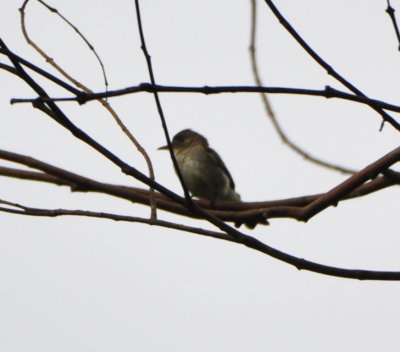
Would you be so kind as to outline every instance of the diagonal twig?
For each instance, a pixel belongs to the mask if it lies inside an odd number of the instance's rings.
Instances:
[[[314,216],[330,206],[335,205],[348,194],[362,185],[369,180],[377,177],[381,173],[385,173],[390,166],[400,161],[400,146],[350,177],[329,191],[323,194],[304,207],[284,207],[267,210],[265,214],[266,218],[272,215],[275,216],[281,212],[286,214],[289,213],[295,218],[301,221],[307,221]]]
[[[348,168],[325,161],[312,155],[290,139],[284,132],[268,97],[266,93],[260,94],[266,113],[270,120],[274,128],[282,142],[295,152],[302,156],[305,159],[317,165],[346,174],[351,174],[357,172]],[[249,52],[250,52],[251,65],[254,78],[257,85],[261,87],[264,85],[262,81],[258,66],[256,51],[257,19],[256,0],[251,0],[251,24]]]
[[[75,126],[55,103],[51,101],[45,103],[38,101],[34,106],[42,111],[52,118],[55,121],[68,130],[77,138],[90,146],[116,165],[120,167],[122,172],[133,177],[147,185],[152,187],[162,193],[180,203],[186,202],[178,195],[148,177],[135,168],[121,160],[121,159],[95,140],[82,130]],[[49,97],[45,90],[25,71],[18,61],[13,57],[12,53],[0,37],[0,47],[6,54],[16,69],[18,75],[43,99],[47,100]]]
[[[186,201],[189,207],[191,207],[193,203],[187,187],[184,180],[176,159],[172,149],[171,139],[169,133],[166,121],[159,97],[158,93],[155,91],[153,94],[155,101],[156,106],[161,122],[162,127],[166,138],[168,148],[173,165],[178,177],[183,190]],[[135,0],[135,5],[137,21],[138,28],[141,44],[141,48],[143,52],[146,62],[150,80],[153,85],[156,84],[155,79],[154,73],[152,65],[151,58],[148,52],[144,35],[140,9],[139,0]]]
[[[22,31],[27,42],[30,45],[52,66],[67,79],[87,93],[94,93],[82,83],[75,79],[64,70],[51,58],[29,37],[25,22],[25,8],[30,0],[25,0],[23,5],[20,9],[21,19],[21,25]],[[149,175],[151,180],[155,181],[154,170],[151,160],[148,154],[122,121],[116,112],[106,100],[102,99],[96,99],[110,114],[119,127],[132,143],[143,157],[149,170]],[[104,79],[107,88],[108,84],[104,66],[99,56],[90,43],[83,35],[76,26],[75,26],[63,16],[56,9],[49,6],[43,1],[39,0],[40,3],[47,8],[50,12],[55,13],[73,29],[88,46],[95,55],[102,69]],[[151,218],[156,219],[156,207],[154,194],[154,190],[150,185],[150,194],[149,192],[151,207]]]
[[[15,214],[31,216],[47,217],[70,216],[80,216],[107,219],[117,221],[132,222],[158,226],[201,235],[218,239],[225,240],[232,242],[236,242],[231,237],[223,233],[175,223],[163,220],[153,219],[147,219],[138,217],[101,212],[97,212],[77,209],[72,210],[70,209],[51,209],[35,208],[12,202],[0,199],[0,204],[6,205],[3,207],[0,206],[0,211]]]
[[[110,219],[118,221],[124,221],[144,223],[168,228],[172,228],[180,231],[189,232],[237,243],[243,244],[236,239],[223,233],[196,228],[160,220],[153,221],[136,217],[126,216],[114,214],[79,210],[34,208],[11,202],[0,199],[0,203],[6,206],[0,208],[0,212],[4,212],[34,216],[50,217],[63,216],[83,216]],[[396,271],[376,271],[340,268],[317,263],[285,253],[274,248],[266,245],[253,238],[249,237],[245,244],[248,247],[269,255],[277,259],[295,266],[299,270],[304,270],[338,277],[362,280],[375,280],[396,281],[400,280],[400,272]]]
[[[390,1],[391,0],[387,0],[387,7],[386,11],[388,14],[392,22],[394,30],[395,30],[396,37],[399,45],[398,44],[398,49],[400,52],[400,34],[397,22],[395,15],[395,9],[391,6]]]
[[[334,78],[351,91],[356,94],[365,97],[367,96],[342,76],[310,47],[306,42],[297,32],[293,27],[280,12],[274,4],[272,0],[264,0],[275,16],[281,24],[299,44],[320,66],[325,69],[328,74]],[[391,125],[397,130],[400,131],[400,124],[391,116],[383,110],[379,108],[372,107],[375,111],[379,113],[383,119],[381,126],[381,130],[383,127],[383,123],[387,122]]]

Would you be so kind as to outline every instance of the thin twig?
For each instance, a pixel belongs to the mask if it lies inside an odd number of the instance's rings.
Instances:
[[[0,204],[6,205],[8,207],[0,207],[0,212],[5,212],[22,215],[45,217],[70,216],[79,216],[99,218],[107,219],[117,221],[132,222],[158,226],[178,230],[184,232],[188,232],[218,239],[225,240],[232,242],[236,242],[231,237],[223,233],[199,228],[157,219],[148,219],[137,217],[101,212],[97,212],[77,209],[73,210],[67,209],[47,209],[30,207],[0,199]]]
[[[243,243],[223,233],[196,228],[160,220],[151,220],[135,217],[107,213],[86,211],[82,210],[50,209],[34,208],[3,200],[0,201],[6,207],[0,207],[0,212],[5,212],[23,215],[47,217],[64,216],[81,216],[111,219],[117,221],[123,221],[143,223],[153,225],[174,229],[185,232],[189,232],[241,244]],[[251,237],[247,237],[245,245],[255,250],[271,256],[294,266],[299,270],[305,270],[313,272],[332,276],[362,280],[377,280],[396,281],[400,280],[400,272],[394,271],[375,271],[351,269],[339,268],[317,263],[301,258],[293,256],[266,245]]]
[[[328,162],[314,156],[307,152],[297,144],[292,141],[284,132],[273,109],[267,94],[260,94],[265,110],[265,111],[282,142],[295,152],[300,155],[305,159],[317,165],[346,174],[354,174],[356,171],[345,167]],[[262,81],[258,66],[258,62],[256,52],[257,19],[257,13],[256,0],[251,0],[251,30],[249,51],[250,53],[251,65],[254,78],[257,86],[261,87],[264,85]]]
[[[41,0],[36,0],[44,6],[52,13],[54,13],[59,17],[73,29],[89,48],[93,53],[97,60],[101,68],[106,89],[106,92],[108,89],[108,81],[106,72],[105,67],[100,57],[94,47],[87,39],[77,27],[58,11],[57,9],[50,6],[48,4]]]
[[[77,96],[73,99],[79,102],[79,96],[82,92],[78,89],[61,80],[48,72],[42,69],[28,61],[19,56],[14,53],[0,49],[0,54],[2,54],[11,57],[22,65],[28,68],[63,88]],[[13,72],[8,69],[6,65],[2,64],[1,68],[6,70],[14,74],[18,75],[17,69]]]
[[[281,94],[289,94],[321,97],[329,99],[333,98],[345,100],[359,103],[396,112],[400,112],[400,106],[388,103],[383,101],[360,96],[349,93],[327,86],[322,90],[318,90],[298,88],[276,87],[250,86],[201,86],[197,87],[189,86],[184,87],[180,86],[161,85],[148,83],[143,83],[139,85],[105,92],[92,93],[78,92],[75,97],[49,98],[47,99],[39,98],[43,102],[51,101],[56,102],[67,102],[76,101],[81,104],[94,100],[144,92],[149,93],[159,92],[168,93],[199,93],[207,95],[225,93],[258,93]],[[19,99],[15,98],[11,100],[11,104],[22,103],[33,103],[39,100],[36,98],[29,98]]]
[[[75,79],[64,70],[51,58],[29,37],[25,22],[25,8],[29,1],[30,0],[26,0],[20,9],[21,19],[21,28],[27,43],[33,47],[42,57],[68,80],[87,93],[94,93],[82,83]],[[105,99],[96,99],[109,113],[122,131],[135,146],[142,155],[147,165],[149,172],[149,176],[151,180],[155,181],[154,170],[149,155],[125,125],[110,104]],[[94,52],[102,68],[105,81],[107,87],[108,85],[103,63],[91,44],[83,35],[76,26],[75,26],[63,16],[55,9],[49,6],[42,1],[38,1],[43,5],[52,13],[57,13],[59,17],[63,20],[77,32],[80,37],[89,47],[92,52]],[[156,207],[154,193],[154,189],[150,187],[150,194],[149,192],[151,207],[151,218],[154,219],[157,217],[156,212]]]
[[[272,0],[264,0],[275,16],[281,24],[299,44],[320,66],[325,69],[328,74],[334,78],[351,91],[357,95],[365,97],[367,96],[347,80],[335,70],[312,49],[280,12],[274,4]],[[380,108],[375,107],[371,106],[374,110],[380,114],[383,119],[381,126],[381,130],[383,127],[383,123],[387,122],[391,125],[397,130],[400,131],[400,124],[391,116]]]
[[[156,106],[160,119],[167,143],[170,156],[175,170],[177,174],[184,193],[185,198],[189,208],[192,207],[192,201],[191,197],[180,170],[177,161],[173,152],[171,141],[168,128],[164,114],[158,94],[155,90],[153,94],[155,100]],[[141,48],[143,52],[146,62],[150,80],[151,84],[156,85],[155,77],[152,65],[151,58],[148,52],[144,35],[140,9],[139,0],[135,0],[135,6],[138,29],[141,42]]]
[[[398,43],[398,49],[400,52],[400,34],[397,22],[395,15],[395,9],[391,6],[390,1],[391,0],[387,0],[387,7],[386,11],[388,14],[392,22],[394,28]]]
[[[150,186],[174,200],[180,204],[186,202],[181,197],[155,181],[145,175],[138,170],[123,161],[110,151],[72,123],[57,105],[51,101],[44,103],[37,101],[34,106],[46,114],[73,134],[77,138],[90,146],[116,165],[121,168],[122,172],[133,177],[147,185]],[[48,94],[46,92],[24,69],[19,62],[15,59],[13,54],[8,48],[2,39],[0,37],[0,47],[13,64],[16,69],[18,76],[36,92],[40,98],[45,100],[49,98]]]

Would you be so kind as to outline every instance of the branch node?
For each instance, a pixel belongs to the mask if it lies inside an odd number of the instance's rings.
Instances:
[[[335,89],[328,85],[326,85],[325,88],[325,97],[328,99],[334,97]]]
[[[386,11],[389,15],[393,15],[395,11],[394,8],[389,5],[388,6],[386,10]]]
[[[78,92],[80,93],[76,94],[76,101],[77,101],[79,105],[84,105],[88,100],[88,94],[84,92]]]
[[[213,89],[209,86],[205,85],[203,88],[204,90],[204,94],[208,95],[212,93],[213,91]]]
[[[146,82],[142,82],[144,83],[139,84],[139,86],[138,86],[140,90],[152,93],[156,92],[155,91],[155,86],[153,84]]]
[[[334,77],[336,76],[336,72],[332,67],[331,65],[327,64],[326,63],[326,68],[327,74]]]
[[[32,101],[32,105],[34,108],[38,108],[39,109],[43,107],[43,99],[40,97],[36,98],[36,99]]]

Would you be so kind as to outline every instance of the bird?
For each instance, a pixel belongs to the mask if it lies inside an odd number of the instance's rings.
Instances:
[[[184,181],[191,195],[200,199],[211,201],[211,205],[217,201],[240,201],[241,197],[235,190],[235,184],[231,175],[218,153],[211,148],[206,138],[200,134],[190,129],[184,129],[174,136],[172,142],[172,149]],[[157,149],[168,150],[168,146],[164,146]]]

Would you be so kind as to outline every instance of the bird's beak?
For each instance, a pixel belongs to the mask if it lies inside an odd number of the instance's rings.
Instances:
[[[164,145],[166,146],[159,147],[157,150],[168,150],[168,145]]]

